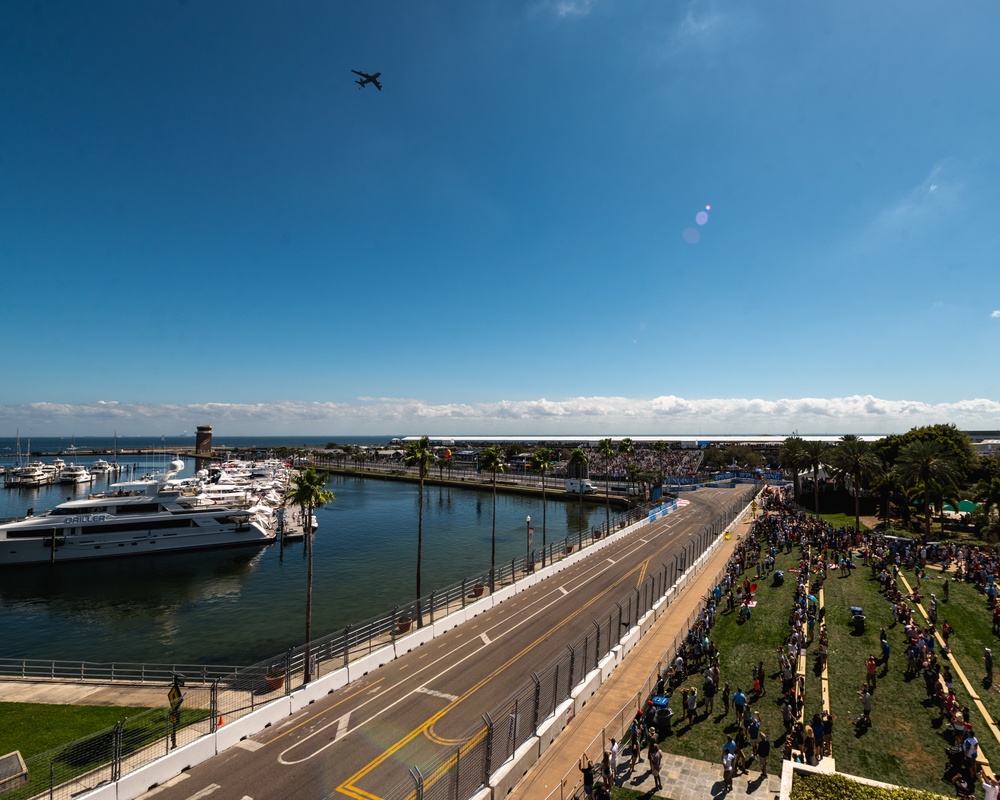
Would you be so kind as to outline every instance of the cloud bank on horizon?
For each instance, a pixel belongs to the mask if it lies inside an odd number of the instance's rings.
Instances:
[[[558,400],[502,400],[497,402],[437,404],[406,398],[360,397],[352,403],[284,400],[265,403],[226,403],[156,404],[107,401],[82,404],[34,403],[0,406],[0,414],[11,429],[17,428],[22,435],[107,435],[114,430],[123,435],[139,435],[192,429],[199,424],[212,425],[217,432],[232,435],[361,435],[434,432],[443,435],[574,435],[789,434],[793,432],[823,434],[891,434],[928,424],[950,423],[967,430],[992,429],[1000,416],[1000,402],[982,398],[954,402],[932,403],[857,395],[839,398],[756,399],[740,398],[687,399],[670,395],[647,399],[619,397],[577,397]]]

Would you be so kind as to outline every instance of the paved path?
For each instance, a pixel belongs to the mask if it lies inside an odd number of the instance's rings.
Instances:
[[[582,753],[586,751],[597,762],[603,748],[602,733],[624,708],[634,703],[636,694],[653,672],[676,637],[685,630],[689,619],[715,585],[738,541],[750,528],[749,512],[744,521],[734,526],[730,540],[720,540],[717,550],[624,661],[533,767],[508,797],[512,800],[540,800],[570,798],[581,777],[576,765]],[[699,800],[723,794],[721,765],[677,756],[665,752],[661,777],[664,787],[659,796],[680,800]],[[774,752],[771,758],[773,775],[762,782],[758,771],[734,779],[734,791],[726,796],[738,799],[771,800],[779,795],[781,759]],[[628,755],[619,757],[619,784],[635,790],[652,792],[653,780],[646,761],[640,762],[634,775],[628,772]],[[608,737],[618,732],[608,729]]]

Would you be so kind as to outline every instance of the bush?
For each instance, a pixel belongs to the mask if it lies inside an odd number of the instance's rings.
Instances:
[[[841,800],[846,797],[855,800],[940,800],[940,796],[926,791],[907,788],[891,788],[875,787],[857,782],[838,774],[813,774],[797,773],[794,777],[791,794],[791,800]]]

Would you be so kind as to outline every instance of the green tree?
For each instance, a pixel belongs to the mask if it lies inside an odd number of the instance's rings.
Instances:
[[[1000,478],[993,477],[988,480],[983,480],[977,483],[975,490],[974,499],[981,504],[982,512],[987,523],[992,522],[993,512],[1000,509]]]
[[[634,460],[637,450],[633,440],[629,437],[625,437],[620,442],[618,448],[618,453],[624,458],[627,478],[631,483],[634,469]]]
[[[925,516],[925,539],[930,540],[931,520],[930,505],[935,483],[947,485],[955,483],[960,473],[960,469],[953,454],[946,445],[936,439],[912,440],[901,449],[895,467],[903,483],[921,491],[923,495],[923,512]]]
[[[580,508],[582,513],[583,507],[583,479],[589,474],[588,469],[590,465],[590,457],[582,447],[575,447],[570,453],[567,465],[571,474],[576,475],[579,480],[577,484],[580,495]],[[583,530],[583,515],[581,512],[580,517],[580,530]]]
[[[604,459],[606,492],[606,531],[610,532],[610,477],[611,467],[616,451],[611,438],[600,439],[597,445],[597,453]]]
[[[334,493],[326,488],[327,478],[311,467],[296,474],[292,480],[292,487],[286,496],[286,501],[301,508],[303,514],[305,539],[307,555],[306,617],[305,636],[305,661],[303,682],[307,683],[311,680],[310,657],[312,610],[313,564],[313,532],[312,523],[314,510],[336,500]]]
[[[554,455],[552,451],[544,447],[538,447],[533,451],[529,465],[531,469],[537,472],[540,476],[542,488],[543,511],[542,530],[542,541],[543,567],[545,562],[546,538],[546,522],[547,512],[546,491],[545,474],[553,469],[552,462],[554,459]]]
[[[855,530],[860,532],[860,493],[863,488],[867,488],[869,481],[876,476],[881,469],[881,462],[872,450],[869,443],[854,435],[845,435],[831,454],[830,458],[835,475],[842,480],[848,480],[851,484],[853,492],[855,509]]]
[[[801,437],[793,436],[787,438],[779,449],[778,455],[779,463],[783,469],[793,471],[793,489],[796,503],[799,503],[800,491],[800,484],[799,473],[805,462],[805,442]]]
[[[416,620],[418,627],[422,627],[421,582],[422,556],[422,522],[424,502],[424,481],[435,459],[434,454],[429,442],[429,437],[425,435],[417,441],[408,442],[404,448],[404,461],[406,465],[417,468],[419,479],[418,521],[418,531],[416,561]]]
[[[803,458],[803,465],[813,471],[814,504],[814,513],[819,515],[819,471],[829,451],[829,445],[823,441],[815,440],[804,441],[803,449],[804,453]]]
[[[506,472],[507,464],[504,450],[498,444],[485,449],[480,453],[479,460],[480,468],[492,473],[492,516],[491,549],[490,588],[491,594],[495,589],[496,548],[495,544],[497,487],[497,475]]]

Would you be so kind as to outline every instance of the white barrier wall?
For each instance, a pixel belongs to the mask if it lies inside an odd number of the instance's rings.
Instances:
[[[218,727],[214,735],[207,735],[125,776],[115,783],[101,787],[81,797],[87,800],[133,800],[154,786],[162,784],[188,769],[279,722],[326,695],[356,680],[464,622],[615,543],[651,521],[645,517],[587,548],[577,550],[563,559],[470,604],[463,609],[424,627],[399,636],[389,645],[319,678],[288,696],[283,696],[248,714]],[[518,749],[513,760],[495,775],[500,783],[479,792],[473,800],[506,795],[592,696],[649,627],[632,628],[626,636],[572,692],[572,697],[561,704],[554,715],[539,728],[539,734]]]

